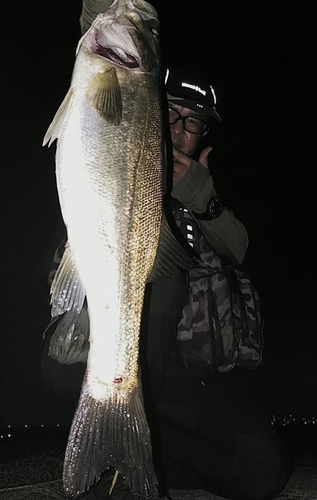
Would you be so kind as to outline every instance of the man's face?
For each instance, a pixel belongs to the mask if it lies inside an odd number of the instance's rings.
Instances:
[[[182,120],[178,120],[174,125],[170,125],[171,136],[172,142],[174,147],[190,157],[192,156],[200,145],[202,136],[200,135],[194,134],[184,129]],[[197,116],[201,118],[202,116],[194,110],[178,105],[173,102],[169,102],[169,106],[173,108],[179,112],[183,116]]]

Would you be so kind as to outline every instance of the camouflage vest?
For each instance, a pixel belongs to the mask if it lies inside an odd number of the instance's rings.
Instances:
[[[200,257],[200,262],[199,266],[189,271],[189,294],[188,301],[183,310],[181,322],[179,321],[176,348],[185,365],[201,364],[208,365],[211,370],[216,369],[221,372],[231,370],[235,365],[245,368],[254,368],[262,362],[262,326],[259,297],[250,280],[248,275],[230,266],[225,266],[222,260],[214,251],[199,231],[197,222],[193,219],[184,206],[174,211],[174,217],[179,228]]]

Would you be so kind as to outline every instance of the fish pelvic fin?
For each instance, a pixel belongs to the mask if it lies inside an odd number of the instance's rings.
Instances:
[[[115,67],[110,68],[100,72],[94,76],[87,90],[87,96],[92,106],[96,109],[100,116],[110,123],[117,126],[120,125],[122,118],[122,99],[120,86]]]
[[[156,478],[153,465],[150,434],[144,410],[141,389],[136,387],[130,394],[125,394],[119,390],[113,390],[108,398],[104,400],[96,400],[93,396],[85,379],[77,408],[71,428],[65,455],[63,474],[63,484],[65,492],[71,496],[78,496],[100,478],[103,472],[112,466],[120,473],[134,494],[139,495],[141,500],[155,500],[159,498]]]
[[[59,138],[60,132],[65,118],[68,112],[69,107],[71,103],[74,92],[71,86],[64,99],[56,113],[44,137],[42,145],[44,146],[48,143],[49,148],[55,140]]]
[[[87,303],[86,300],[79,314],[75,311],[69,311],[58,318],[54,317],[47,328],[46,331],[56,322],[56,327],[51,337],[49,345],[48,354],[51,358],[56,360],[61,364],[72,364],[80,362],[86,363],[89,350],[89,319],[87,307]]]
[[[80,279],[75,265],[73,261],[70,247],[68,243],[66,243],[64,253],[51,286],[51,316],[54,317],[69,311],[76,311],[78,314],[82,309],[85,297],[85,292]]]

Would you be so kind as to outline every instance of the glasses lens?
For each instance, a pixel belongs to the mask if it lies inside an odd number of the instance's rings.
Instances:
[[[183,116],[175,109],[170,107],[168,110],[169,114],[169,125],[173,125],[182,119],[184,129],[189,132],[196,134],[202,134],[207,128],[207,123],[202,119],[196,116]]]
[[[175,109],[171,108],[169,108],[169,124],[173,124],[177,122],[181,117],[181,116]]]
[[[196,134],[200,134],[204,131],[206,127],[206,123],[201,119],[197,117],[191,116],[187,116],[185,119],[185,129],[191,132]]]

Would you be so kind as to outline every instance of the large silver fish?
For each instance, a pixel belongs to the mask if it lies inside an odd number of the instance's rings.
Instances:
[[[85,295],[88,303],[90,327],[90,347],[85,378],[80,398],[71,429],[65,458],[63,479],[66,492],[71,495],[78,495],[93,483],[107,467],[113,466],[123,474],[131,488],[143,498],[158,498],[151,453],[150,436],[144,411],[138,371],[138,340],[145,285],[153,266],[159,240],[162,220],[163,149],[162,143],[158,41],[158,21],[155,9],[144,0],[116,0],[106,13],[98,15],[92,26],[79,43],[70,89],[46,134],[44,143],[58,139],[56,155],[56,171],[58,191],[63,217],[67,228],[68,244],[53,285],[53,306],[60,312],[72,310],[81,311]]]
[[[58,139],[56,154],[56,173],[59,198],[68,236],[68,243],[52,286],[52,316],[64,315],[55,345],[61,362],[74,362],[86,357],[88,328],[85,297],[87,298],[89,318],[89,350],[86,373],[77,409],[74,416],[65,456],[63,477],[64,487],[68,495],[78,495],[93,484],[107,468],[113,467],[123,475],[131,489],[143,499],[158,499],[157,487],[152,458],[150,435],[144,410],[138,363],[140,323],[146,282],[162,275],[180,275],[180,268],[187,269],[194,263],[174,236],[162,215],[163,151],[160,94],[160,73],[158,47],[158,21],[155,9],[144,0],[116,0],[107,12],[98,16],[79,44],[70,88],[44,138],[44,145]]]

